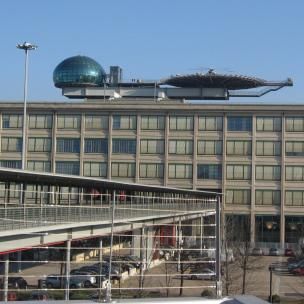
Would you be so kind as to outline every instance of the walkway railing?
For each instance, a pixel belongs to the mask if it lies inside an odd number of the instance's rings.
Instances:
[[[0,208],[0,231],[15,230],[27,228],[53,226],[51,225],[94,222],[107,223],[111,222],[113,204],[115,201],[115,222],[119,222],[166,217],[194,214],[200,214],[204,211],[214,211],[216,200],[211,198],[162,197],[158,196],[114,194],[108,195],[85,194],[80,198],[72,200],[71,197],[76,193],[65,193],[66,198],[60,200],[56,199],[50,202],[55,202],[51,205],[49,201],[40,199],[26,199],[22,202],[18,199],[11,200],[10,202],[4,201]],[[46,197],[46,193],[40,193],[38,197],[42,198]],[[58,193],[49,193],[53,197],[59,197]]]

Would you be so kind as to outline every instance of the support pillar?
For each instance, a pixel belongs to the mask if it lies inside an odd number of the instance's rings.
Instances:
[[[8,300],[8,282],[9,266],[9,254],[5,254],[4,259],[4,280],[3,284],[4,294],[4,299],[3,297],[4,302],[7,302]]]
[[[177,229],[178,233],[178,256],[177,267],[177,271],[180,271],[181,269],[181,259],[182,243],[182,235],[181,222],[181,218],[179,218],[178,227]]]
[[[99,244],[99,269],[98,286],[99,298],[99,302],[101,302],[102,296],[102,275],[103,253],[103,246],[102,239],[100,239]]]
[[[65,285],[64,283],[65,289],[65,300],[68,301],[69,301],[69,297],[70,279],[70,265],[71,247],[71,240],[67,240],[66,243],[66,259],[65,276],[65,281],[64,279]]]
[[[200,255],[201,257],[203,254],[203,236],[204,230],[203,232],[204,226],[204,219],[202,215],[200,217],[200,237],[199,241]]]
[[[17,271],[19,274],[22,270],[22,251],[18,251],[17,254]]]
[[[221,201],[219,196],[217,196],[216,203],[216,212],[215,217],[216,229],[215,234],[216,232],[216,262],[215,266],[216,274],[216,292],[217,298],[221,298],[222,296],[222,292],[221,271],[221,236],[220,238],[221,229],[220,225],[221,221]]]
[[[142,289],[143,289],[143,281],[145,266],[145,248],[144,244],[145,240],[145,228],[144,226],[141,230],[140,243],[140,273],[139,288]]]

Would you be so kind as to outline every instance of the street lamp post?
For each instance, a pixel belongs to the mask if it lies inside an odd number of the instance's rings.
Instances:
[[[37,49],[37,46],[32,44],[28,42],[24,42],[23,44],[17,44],[17,48],[25,51],[25,66],[24,87],[24,97],[23,118],[23,123],[22,144],[22,170],[25,170],[26,166],[25,160],[26,158],[26,137],[27,121],[26,116],[27,118],[27,97],[28,75],[28,51]],[[24,205],[24,200],[25,196],[24,192],[25,188],[25,184],[21,184],[20,199],[20,203]],[[21,270],[21,251],[19,251],[18,254],[18,272],[22,271]],[[23,209],[24,213],[24,218],[25,216],[25,209]]]
[[[22,170],[24,170],[26,166],[25,164],[26,150],[26,138],[27,118],[26,120],[27,112],[27,96],[28,76],[28,51],[37,49],[37,46],[32,44],[28,42],[24,42],[23,44],[17,44],[17,48],[25,51],[25,66],[24,87],[24,98],[23,119],[23,131],[22,152]]]

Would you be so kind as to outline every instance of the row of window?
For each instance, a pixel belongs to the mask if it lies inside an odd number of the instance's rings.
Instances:
[[[252,116],[227,116],[227,131],[252,131]],[[261,116],[256,118],[256,131],[263,131],[277,132],[281,131],[282,121],[282,117],[267,117]],[[223,116],[200,116],[198,119],[198,126],[199,130],[208,131],[223,131]],[[141,129],[146,130],[165,130],[165,116],[157,115],[141,115]],[[29,114],[29,129],[48,129],[52,128],[53,122],[53,118],[52,114]],[[73,115],[69,114],[57,114],[57,129],[80,129],[81,121],[81,115],[77,114]],[[113,129],[135,130],[137,127],[137,119],[136,115],[113,115]],[[194,120],[193,116],[169,116],[169,126],[170,130],[193,130],[194,126]],[[109,116],[105,115],[96,115],[87,114],[85,117],[85,127],[87,130],[102,129],[108,129],[109,121]],[[2,114],[2,128],[22,128],[23,118],[23,114]],[[304,117],[285,117],[285,122],[286,132],[304,132]]]
[[[281,156],[281,142],[277,141],[256,141],[256,156]],[[197,155],[222,155],[222,141],[218,140],[198,140],[197,145]],[[244,141],[228,140],[226,144],[227,148],[226,154],[231,155],[250,156],[252,153],[252,145],[251,141]],[[140,142],[140,152],[143,154],[164,154],[165,148],[165,141],[161,139],[142,139]],[[136,139],[114,138],[112,141],[112,153],[118,153],[136,154]],[[98,153],[107,154],[108,150],[108,140],[105,138],[91,138],[85,139],[84,146],[84,153]],[[193,140],[169,140],[169,154],[193,155]],[[48,137],[30,137],[28,140],[28,152],[51,152],[52,139]],[[80,153],[80,138],[57,138],[57,152],[72,153]],[[22,137],[2,137],[1,142],[1,148],[2,152],[21,152],[22,148]],[[304,156],[304,141],[286,141],[285,150],[286,156]]]
[[[222,176],[222,164],[197,164],[197,179],[221,180]],[[251,180],[251,165],[230,164],[226,166],[226,176],[227,180]],[[267,181],[279,181],[281,178],[281,170],[280,166],[258,165],[256,167],[256,180]],[[192,170],[193,168],[191,164],[168,164],[168,174],[169,178],[177,178],[190,179],[193,175]],[[164,172],[164,164],[160,163],[149,163],[147,164],[140,164],[140,177],[163,178]],[[286,181],[304,181],[304,166],[286,166],[285,177]],[[56,164],[56,173],[75,174],[79,174],[79,162],[63,162],[57,161]],[[51,164],[50,161],[28,161],[28,170],[50,172],[51,168]],[[3,160],[0,163],[2,167],[16,168],[20,168],[21,164],[21,161]],[[128,167],[131,173],[127,177],[135,177],[135,163],[119,163],[123,167]],[[57,164],[60,164],[73,167],[73,170],[59,170]],[[96,162],[84,162],[84,174],[87,175],[87,171],[86,167],[90,164],[101,164]],[[88,176],[100,176],[105,177],[106,173],[101,175],[99,174],[88,174]],[[113,168],[112,167],[112,176],[126,176],[121,174],[113,175]],[[90,170],[102,170],[93,166]],[[106,166],[104,162],[102,166]],[[77,166],[77,169],[72,166]]]
[[[242,141],[228,140],[226,144],[227,148],[226,155],[249,156],[252,154],[252,146],[251,141]],[[281,156],[281,142],[275,141],[256,141],[256,156]],[[218,140],[198,140],[197,145],[197,155],[222,155],[222,141]],[[161,139],[142,139],[140,142],[140,152],[143,154],[164,154],[165,150],[165,141]],[[112,153],[136,154],[136,139],[114,138],[112,141]],[[84,140],[84,153],[95,153],[108,154],[108,140],[105,138],[90,138]],[[193,155],[193,140],[169,140],[168,148],[169,154],[188,155]],[[52,139],[48,137],[30,137],[28,140],[28,152],[51,152],[52,146]],[[70,153],[80,153],[80,138],[57,138],[57,152]],[[1,137],[1,152],[22,152],[22,137]],[[287,141],[285,145],[285,156],[304,156],[304,141]]]
[[[226,204],[249,205],[251,204],[251,189],[230,189],[226,191],[225,200]],[[280,205],[281,201],[281,190],[255,190],[255,205]],[[285,190],[285,206],[299,206],[304,207],[304,191],[300,190]]]

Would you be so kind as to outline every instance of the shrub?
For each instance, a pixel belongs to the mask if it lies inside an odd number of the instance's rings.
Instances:
[[[276,295],[272,295],[272,302],[270,298],[269,299],[270,302],[273,303],[280,303],[280,296],[275,294]]]
[[[215,296],[214,291],[209,289],[206,289],[202,291],[201,296],[204,297],[213,297]]]

